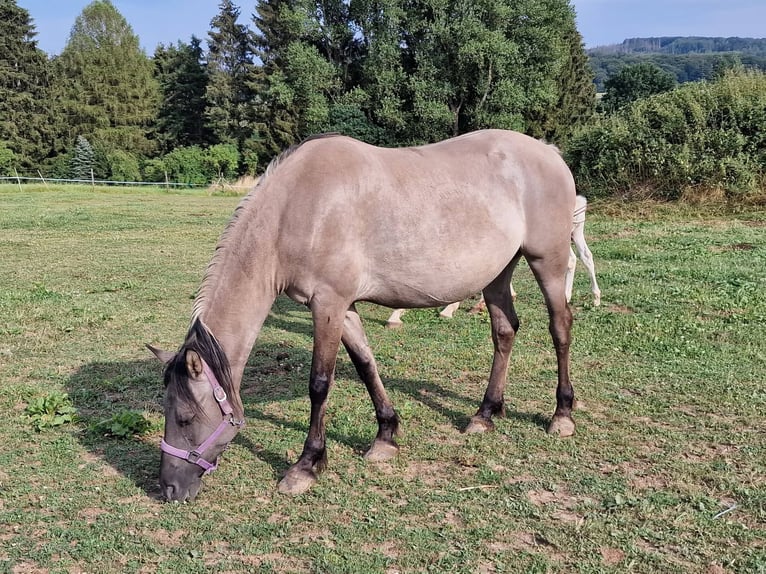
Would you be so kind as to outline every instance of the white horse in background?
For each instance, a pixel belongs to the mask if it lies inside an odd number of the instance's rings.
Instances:
[[[583,196],[577,195],[573,219],[573,229],[571,235],[571,239],[577,250],[577,256],[571,246],[566,277],[566,298],[568,303],[571,299],[576,265],[578,256],[589,272],[591,281],[591,289],[594,299],[593,306],[599,306],[601,301],[601,292],[597,282],[593,255],[585,241],[584,230],[587,206],[587,199]],[[407,309],[396,309],[385,323],[388,328],[399,328],[403,323],[401,318]],[[438,314],[445,318],[452,318],[454,313],[459,308],[461,301],[449,304]],[[479,313],[485,309],[483,294],[480,299],[470,310],[469,314]],[[511,283],[511,295],[515,301],[517,295]]]

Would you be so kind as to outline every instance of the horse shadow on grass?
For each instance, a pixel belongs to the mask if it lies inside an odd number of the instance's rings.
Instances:
[[[158,483],[161,426],[157,425],[146,436],[120,439],[96,431],[93,426],[123,411],[147,412],[153,421],[162,421],[164,388],[162,382],[162,365],[147,352],[147,359],[141,360],[90,363],[83,366],[69,377],[67,386],[69,395],[84,426],[78,437],[83,447],[96,459],[104,461],[118,473],[132,481],[152,498],[160,499]],[[248,423],[267,422],[305,435],[309,431],[305,419],[295,421],[267,412],[266,405],[276,402],[305,398],[308,412],[308,367],[311,363],[311,323],[307,320],[305,308],[298,310],[283,306],[267,320],[266,327],[306,336],[307,343],[256,343],[242,380],[241,395]],[[387,389],[406,395],[437,413],[458,430],[465,428],[482,397],[456,392],[441,385],[416,379],[388,378],[383,368],[381,374]],[[248,437],[240,433],[233,441],[273,468],[276,481],[290,465],[284,454],[253,443]],[[327,429],[327,439],[344,445],[361,454],[366,451],[374,437],[361,433],[340,432],[331,425]],[[362,385],[345,351],[340,351],[336,377]],[[521,412],[509,409],[505,416],[529,425],[545,427],[549,421],[539,414]],[[370,418],[374,414],[370,403]]]

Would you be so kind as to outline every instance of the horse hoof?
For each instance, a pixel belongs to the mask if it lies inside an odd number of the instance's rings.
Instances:
[[[450,313],[441,312],[439,313],[440,317],[449,319],[453,318],[453,313],[450,312]]]
[[[554,416],[547,430],[547,434],[556,434],[563,438],[571,436],[575,434],[575,424],[571,417],[559,416]]]
[[[469,424],[466,428],[464,432],[466,434],[475,434],[488,432],[493,431],[495,427],[494,423],[490,420],[484,419],[480,417],[471,417],[471,420]]]
[[[299,471],[288,471],[284,477],[280,481],[278,485],[278,491],[283,494],[295,496],[302,494],[309,490],[313,484],[317,481],[317,477],[313,472]]]
[[[399,447],[395,444],[383,441],[375,440],[370,449],[365,453],[364,458],[369,461],[374,462],[384,462],[396,457],[399,451]]]
[[[399,321],[396,322],[392,321],[387,321],[385,325],[386,328],[393,329],[397,329],[403,326],[403,322]]]

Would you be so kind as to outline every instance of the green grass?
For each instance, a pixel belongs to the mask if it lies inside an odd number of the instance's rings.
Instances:
[[[0,571],[35,572],[627,572],[766,572],[766,440],[764,431],[766,356],[766,213],[761,209],[706,209],[660,204],[593,203],[585,226],[603,294],[602,308],[591,307],[586,272],[578,271],[573,302],[575,318],[572,371],[579,403],[577,436],[563,440],[546,436],[544,427],[554,407],[555,363],[541,296],[524,264],[514,278],[522,327],[515,349],[507,392],[508,415],[491,435],[466,436],[459,433],[482,398],[491,358],[488,318],[466,314],[467,304],[448,322],[433,310],[410,311],[401,330],[383,329],[389,310],[365,304],[360,307],[385,382],[404,422],[400,456],[390,464],[366,464],[360,457],[376,430],[370,401],[342,351],[328,415],[329,468],[308,494],[292,499],[276,493],[276,481],[301,448],[308,425],[307,373],[310,362],[311,326],[305,309],[279,298],[255,347],[242,386],[249,421],[193,505],[159,504],[157,478],[162,417],[161,367],[143,347],[144,342],[175,349],[185,334],[194,295],[216,240],[239,199],[186,191],[0,188],[0,199]],[[25,410],[29,404],[55,393],[67,393],[78,414],[76,422],[35,431]],[[139,413],[151,423],[151,433],[125,440],[101,435],[90,427],[127,410]]]

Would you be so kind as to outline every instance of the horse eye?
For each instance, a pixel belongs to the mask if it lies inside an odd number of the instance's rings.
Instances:
[[[185,427],[191,424],[194,418],[194,415],[191,416],[177,417],[176,421],[179,427]]]

